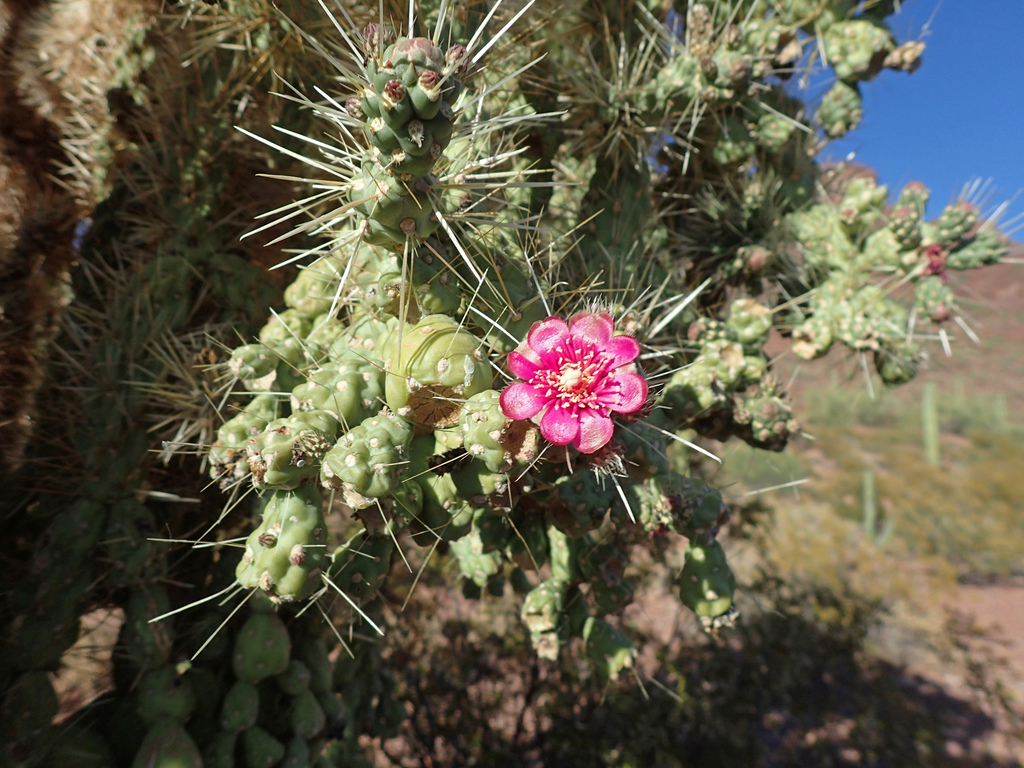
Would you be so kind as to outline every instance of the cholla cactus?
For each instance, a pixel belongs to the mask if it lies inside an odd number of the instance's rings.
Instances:
[[[673,530],[691,539],[679,593],[710,628],[732,621],[734,580],[715,535],[727,515],[718,508],[696,529],[692,511],[702,509],[708,489],[677,474],[662,456],[665,438],[681,428],[779,450],[800,428],[762,350],[773,326],[794,332],[794,352],[809,358],[824,354],[836,341],[874,358],[884,381],[897,384],[915,372],[920,353],[908,341],[908,315],[878,281],[888,273],[919,280],[919,314],[937,321],[947,302],[931,286],[941,268],[933,251],[964,252],[976,221],[965,206],[952,207],[933,226],[922,222],[924,192],[909,186],[892,212],[885,210],[886,189],[865,176],[851,180],[834,200],[806,205],[795,186],[781,198],[766,190],[767,173],[807,167],[815,145],[796,137],[800,106],[780,93],[759,96],[750,84],[798,58],[799,46],[771,13],[742,30],[704,4],[691,5],[685,40],[641,12],[650,33],[640,59],[620,59],[614,83],[597,66],[564,81],[585,115],[617,124],[622,114],[594,111],[593,86],[607,87],[608,105],[636,109],[610,142],[593,143],[581,132],[566,161],[593,167],[587,195],[532,186],[515,144],[545,117],[510,91],[494,63],[482,70],[482,55],[502,40],[483,42],[483,26],[463,44],[442,44],[456,24],[441,11],[431,36],[391,32],[380,19],[357,31],[348,17],[334,20],[344,36],[335,54],[318,37],[309,43],[338,69],[340,90],[318,103],[295,97],[340,132],[333,138],[304,138],[319,154],[303,161],[331,177],[315,196],[287,208],[283,222],[315,203],[324,211],[292,230],[329,238],[285,294],[289,309],[273,317],[255,342],[235,349],[228,370],[255,396],[222,430],[213,451],[212,475],[228,488],[247,485],[286,495],[317,485],[351,510],[362,528],[330,557],[256,573],[277,514],[268,506],[239,568],[239,580],[284,603],[327,584],[347,584],[353,604],[370,604],[405,529],[420,546],[449,540],[470,594],[500,584],[503,573],[550,562],[556,575],[531,583],[523,615],[541,655],[553,656],[572,635],[594,649],[611,641],[602,617],[623,605],[594,562],[594,531]],[[859,84],[885,66],[897,45],[879,20],[831,7],[816,20],[838,82],[818,113],[827,133],[840,136],[859,120]],[[688,290],[708,272],[692,245],[659,232],[652,215],[663,198],[686,197],[686,163],[703,163],[720,189],[736,184],[741,238],[714,255],[719,283],[705,292]],[[689,122],[709,152],[652,176],[648,134]],[[627,298],[644,275],[658,274],[666,300],[582,302],[605,260],[613,266],[612,290]],[[535,196],[553,202],[546,215],[554,225],[571,219],[573,206],[584,221],[582,243],[566,254],[526,216]],[[323,546],[322,527],[299,523],[304,546]],[[360,551],[379,547],[372,575],[354,568]],[[611,675],[625,664],[610,648],[594,653]],[[750,294],[719,304],[725,282],[746,285]],[[710,219],[733,215],[725,197],[703,209]],[[644,248],[647,237],[669,243],[665,256],[654,258]],[[695,271],[681,280],[673,260],[688,259]],[[782,302],[777,296],[803,285],[806,297]],[[278,584],[304,571],[310,584]],[[555,57],[565,54],[564,41],[548,40]],[[708,113],[702,120],[691,115],[695,103]]]
[[[95,61],[102,76],[81,104],[92,128],[53,121],[77,164],[73,184],[81,204],[98,204],[61,373],[89,372],[75,427],[53,441],[80,446],[80,473],[41,509],[29,540],[42,552],[18,601],[2,672],[34,711],[9,727],[15,744],[42,744],[53,689],[44,673],[74,639],[84,605],[123,602],[123,678],[143,681],[118,707],[103,745],[122,765],[174,755],[188,764],[313,764],[327,733],[388,735],[403,715],[376,646],[356,631],[332,670],[318,613],[331,607],[382,633],[382,592],[413,546],[444,553],[472,598],[514,589],[523,599],[521,616],[541,657],[580,647],[603,676],[629,669],[636,652],[615,618],[632,600],[636,547],[660,556],[675,537],[686,562],[672,574],[681,600],[711,632],[736,619],[735,581],[720,534],[730,515],[720,493],[668,458],[667,441],[737,438],[778,451],[801,429],[764,349],[773,331],[809,359],[839,345],[868,357],[886,384],[912,379],[924,355],[913,338],[915,324],[957,318],[949,271],[997,262],[1006,246],[993,223],[963,201],[925,222],[926,189],[910,184],[890,210],[885,189],[865,177],[837,184],[814,161],[824,139],[854,128],[868,80],[884,67],[911,70],[921,45],[898,46],[883,20],[889,3],[796,2],[586,3],[476,7],[427,2],[395,28],[405,9],[284,2],[282,15],[267,0],[188,0],[172,23],[131,2],[123,42]],[[145,426],[163,396],[157,427],[178,421],[158,455],[196,451],[230,504],[218,521],[203,503],[166,522],[140,500],[155,487]],[[155,538],[166,525],[237,542],[180,579]],[[816,114],[780,84],[803,62],[831,68],[838,80]],[[211,599],[183,619],[179,584],[209,579],[227,596],[245,596],[249,616],[237,622]],[[281,257],[300,269],[269,318],[263,264]],[[237,244],[238,216],[271,188],[280,196],[244,245]],[[205,373],[189,378],[169,369],[166,349],[202,351]],[[263,255],[252,243],[289,239],[297,253]],[[288,82],[285,100],[265,96],[271,70]],[[103,5],[69,0],[48,6],[48,12]],[[902,306],[895,288],[911,283],[915,304]],[[280,177],[256,191],[255,172]],[[174,662],[202,646],[190,669]],[[92,583],[104,584],[103,598],[86,599]]]

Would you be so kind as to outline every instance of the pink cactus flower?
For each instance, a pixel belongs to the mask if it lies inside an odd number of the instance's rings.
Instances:
[[[567,322],[557,317],[549,317],[532,325],[525,342],[508,357],[509,370],[521,380],[511,384],[501,393],[500,402],[503,413],[512,420],[539,420],[541,436],[558,446],[571,444],[582,453],[591,454],[607,444],[613,436],[612,413],[629,414],[640,410],[647,396],[648,386],[634,363],[640,352],[639,342],[629,335],[613,335],[614,325],[612,317],[605,313],[578,313]]]

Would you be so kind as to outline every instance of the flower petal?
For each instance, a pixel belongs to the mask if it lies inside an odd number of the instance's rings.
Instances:
[[[514,420],[528,420],[537,414],[547,402],[546,398],[531,385],[521,382],[513,382],[501,393],[499,402],[504,416]]]
[[[539,361],[530,359],[527,355],[513,350],[508,357],[508,368],[516,377],[529,381],[540,367]],[[536,353],[531,356],[536,357]]]
[[[636,339],[630,336],[624,335],[620,335],[614,337],[601,346],[601,350],[602,354],[611,358],[611,368],[616,368],[633,362],[640,355],[640,346]]]
[[[579,434],[573,444],[581,453],[590,454],[604,446],[611,440],[614,429],[614,425],[610,417],[592,409],[581,412]]]
[[[552,316],[533,324],[528,333],[527,342],[530,348],[539,354],[543,355],[551,350],[565,339],[568,334],[568,325],[560,318]]]
[[[571,318],[568,328],[570,335],[578,337],[597,346],[602,346],[611,339],[614,328],[613,318],[608,313],[579,313]]]
[[[598,399],[601,404],[614,411],[621,413],[632,413],[640,409],[646,399],[648,392],[648,384],[641,375],[629,372],[615,373],[608,377]]]
[[[541,435],[548,441],[557,445],[566,445],[575,440],[579,434],[580,424],[579,414],[573,409],[552,407],[543,416],[540,427]]]

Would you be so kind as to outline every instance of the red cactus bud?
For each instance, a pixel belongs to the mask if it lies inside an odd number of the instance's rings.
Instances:
[[[416,37],[402,40],[395,45],[394,55],[396,59],[408,61],[414,63],[430,63],[434,68],[439,69],[445,64],[444,57],[440,49],[429,38]]]
[[[425,70],[419,74],[418,81],[421,88],[428,91],[436,91],[440,83],[441,77],[437,72],[430,70]]]
[[[268,531],[261,534],[258,539],[259,544],[264,547],[270,547],[275,546],[278,538],[277,533],[270,531]]]
[[[936,244],[932,244],[926,248],[924,254],[928,260],[928,263],[923,274],[926,275],[937,275],[944,276],[944,273],[947,255],[943,246]]]
[[[469,61],[468,51],[463,45],[454,45],[446,52],[446,66],[448,71],[453,72],[459,76],[463,75],[467,70]]]
[[[378,51],[383,41],[383,32],[381,27],[378,23],[372,22],[367,24],[363,31],[363,43],[364,51],[372,55]]]
[[[301,566],[304,562],[306,558],[306,552],[304,547],[297,543],[290,552],[289,557],[289,562],[295,566]]]
[[[406,93],[405,87],[401,81],[397,80],[389,80],[385,85],[383,89],[383,104],[386,109],[390,109],[403,100]]]

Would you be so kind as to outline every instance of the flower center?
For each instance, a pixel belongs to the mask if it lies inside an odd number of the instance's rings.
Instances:
[[[533,382],[546,390],[546,395],[555,399],[557,407],[577,409],[582,408],[599,408],[596,391],[606,375],[607,361],[603,355],[591,345],[572,339],[557,351],[557,363],[546,370],[539,371]]]
[[[582,380],[583,374],[578,366],[569,365],[564,368],[558,380],[558,387],[564,390],[576,388]]]

